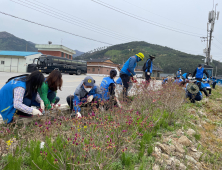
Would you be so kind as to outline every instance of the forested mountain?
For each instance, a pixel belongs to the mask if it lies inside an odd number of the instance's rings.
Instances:
[[[0,32],[0,50],[11,51],[26,51],[27,48],[27,51],[35,52],[39,51],[35,48],[35,44],[29,41],[27,41],[23,39],[17,37],[9,33],[5,32]]]
[[[164,71],[166,73],[174,73],[179,69],[177,68],[182,68],[182,72],[193,72],[195,68],[196,68],[198,64],[203,63],[204,56],[188,54],[180,51],[175,50],[171,48],[158,45],[151,44],[146,42],[131,42],[129,43],[128,43],[116,45],[106,48],[92,50],[90,53],[86,53],[82,55],[75,58],[76,59],[80,59],[89,60],[90,58],[94,59],[105,58],[109,58],[115,63],[119,64],[123,64],[129,57],[134,55],[139,52],[145,53],[144,54],[146,59],[142,62],[139,62],[139,65],[143,65],[144,61],[149,57],[149,54],[155,54],[156,56],[154,63],[156,66],[160,66]],[[211,63],[214,68],[217,66],[218,72],[218,74],[222,74],[222,65],[221,63],[217,61],[213,61],[213,63]],[[215,74],[215,69],[214,72]]]

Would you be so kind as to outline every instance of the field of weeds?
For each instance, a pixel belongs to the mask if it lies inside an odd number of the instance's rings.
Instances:
[[[53,116],[46,119],[35,121],[25,125],[14,122],[8,125],[1,125],[0,134],[0,168],[7,170],[52,170],[56,169],[61,170],[88,169],[111,169],[115,170],[124,169],[152,169],[158,163],[154,152],[156,142],[162,141],[164,135],[168,134],[172,134],[179,129],[187,129],[191,127],[199,132],[196,135],[196,141],[202,141],[207,132],[202,132],[200,128],[196,127],[195,121],[198,119],[190,112],[191,108],[196,115],[196,110],[203,110],[208,114],[212,115],[212,119],[208,119],[210,124],[214,126],[219,126],[214,122],[212,123],[214,116],[218,116],[217,123],[221,123],[221,109],[220,105],[213,107],[210,103],[215,104],[214,100],[221,104],[218,93],[222,93],[222,90],[218,88],[213,94],[209,101],[204,101],[193,104],[189,104],[185,98],[185,92],[181,87],[169,83],[162,88],[154,91],[151,89],[144,89],[142,84],[136,87],[138,90],[132,98],[132,102],[128,103],[122,103],[123,107],[122,109],[112,106],[107,110],[103,111],[93,108],[81,118],[70,118],[70,114],[64,114],[56,108],[58,110]],[[213,153],[210,149],[208,156],[211,152],[214,156],[214,162],[208,161],[207,157],[201,157],[202,161],[206,161],[206,167],[220,167],[219,160],[221,161],[221,153]],[[209,149],[204,140],[198,149],[203,149],[207,154]],[[215,128],[211,127],[208,132],[215,132]],[[221,147],[219,140],[214,147]],[[160,168],[165,169],[163,165],[159,165]],[[205,111],[206,107],[209,113]]]

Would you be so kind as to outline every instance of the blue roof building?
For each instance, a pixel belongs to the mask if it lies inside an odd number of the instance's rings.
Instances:
[[[40,58],[38,57],[42,55],[42,53],[38,52],[33,52],[15,51],[0,51],[0,72],[10,72],[25,73],[28,65],[29,64],[33,63],[33,60],[36,58]]]

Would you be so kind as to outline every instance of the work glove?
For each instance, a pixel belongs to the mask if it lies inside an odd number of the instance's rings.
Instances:
[[[207,82],[209,80],[207,77]]]
[[[147,72],[147,75],[150,75],[150,72]]]
[[[87,102],[90,102],[88,103],[92,102],[93,98],[93,95],[92,95],[87,98]]]
[[[43,115],[39,110],[35,109],[33,109],[32,114],[33,115]]]
[[[45,110],[45,106],[43,100],[42,102],[41,100],[40,105],[41,110],[45,111],[43,110]]]
[[[81,118],[83,116],[79,113],[81,112],[77,112],[76,114],[77,118]]]
[[[137,75],[134,75],[133,78],[136,79],[137,79]]]

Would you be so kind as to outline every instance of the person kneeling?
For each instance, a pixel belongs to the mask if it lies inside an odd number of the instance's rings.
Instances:
[[[95,84],[95,80],[90,76],[87,76],[80,84],[76,89],[73,97],[73,95],[68,96],[66,100],[67,100],[67,102],[70,107],[70,109],[74,110],[77,115],[77,117],[81,117],[80,111],[81,113],[81,107],[87,107],[89,103],[93,103],[92,102],[96,103],[96,106],[98,109],[99,105],[99,100],[101,100],[102,96],[102,92],[98,85]]]
[[[12,123],[14,114],[20,115],[22,117],[31,117],[34,115],[42,115],[42,113],[38,110],[34,108],[31,108],[31,106],[40,106],[43,111],[45,107],[43,101],[40,97],[37,91],[42,85],[43,81],[44,83],[44,78],[43,74],[38,71],[36,71],[28,75],[28,74],[11,78],[7,81],[5,85],[1,88],[0,93],[1,98],[0,99],[0,107],[1,115],[3,119],[6,123]]]
[[[100,87],[102,91],[102,99],[106,102],[105,104],[105,108],[108,109],[111,107],[111,109],[113,105],[117,105],[117,103],[115,95],[115,83],[114,78],[116,77],[117,73],[117,71],[113,69],[113,70],[110,71],[110,76],[108,77],[103,78],[102,83],[101,81],[101,85]]]
[[[57,70],[53,70],[50,74],[45,80],[42,85],[41,88],[38,89],[38,91],[42,100],[43,100],[47,110],[52,108],[51,104],[57,104],[59,102],[60,98],[58,97],[56,97],[56,92],[58,89],[61,90],[62,82],[63,84],[62,76],[61,72]]]

